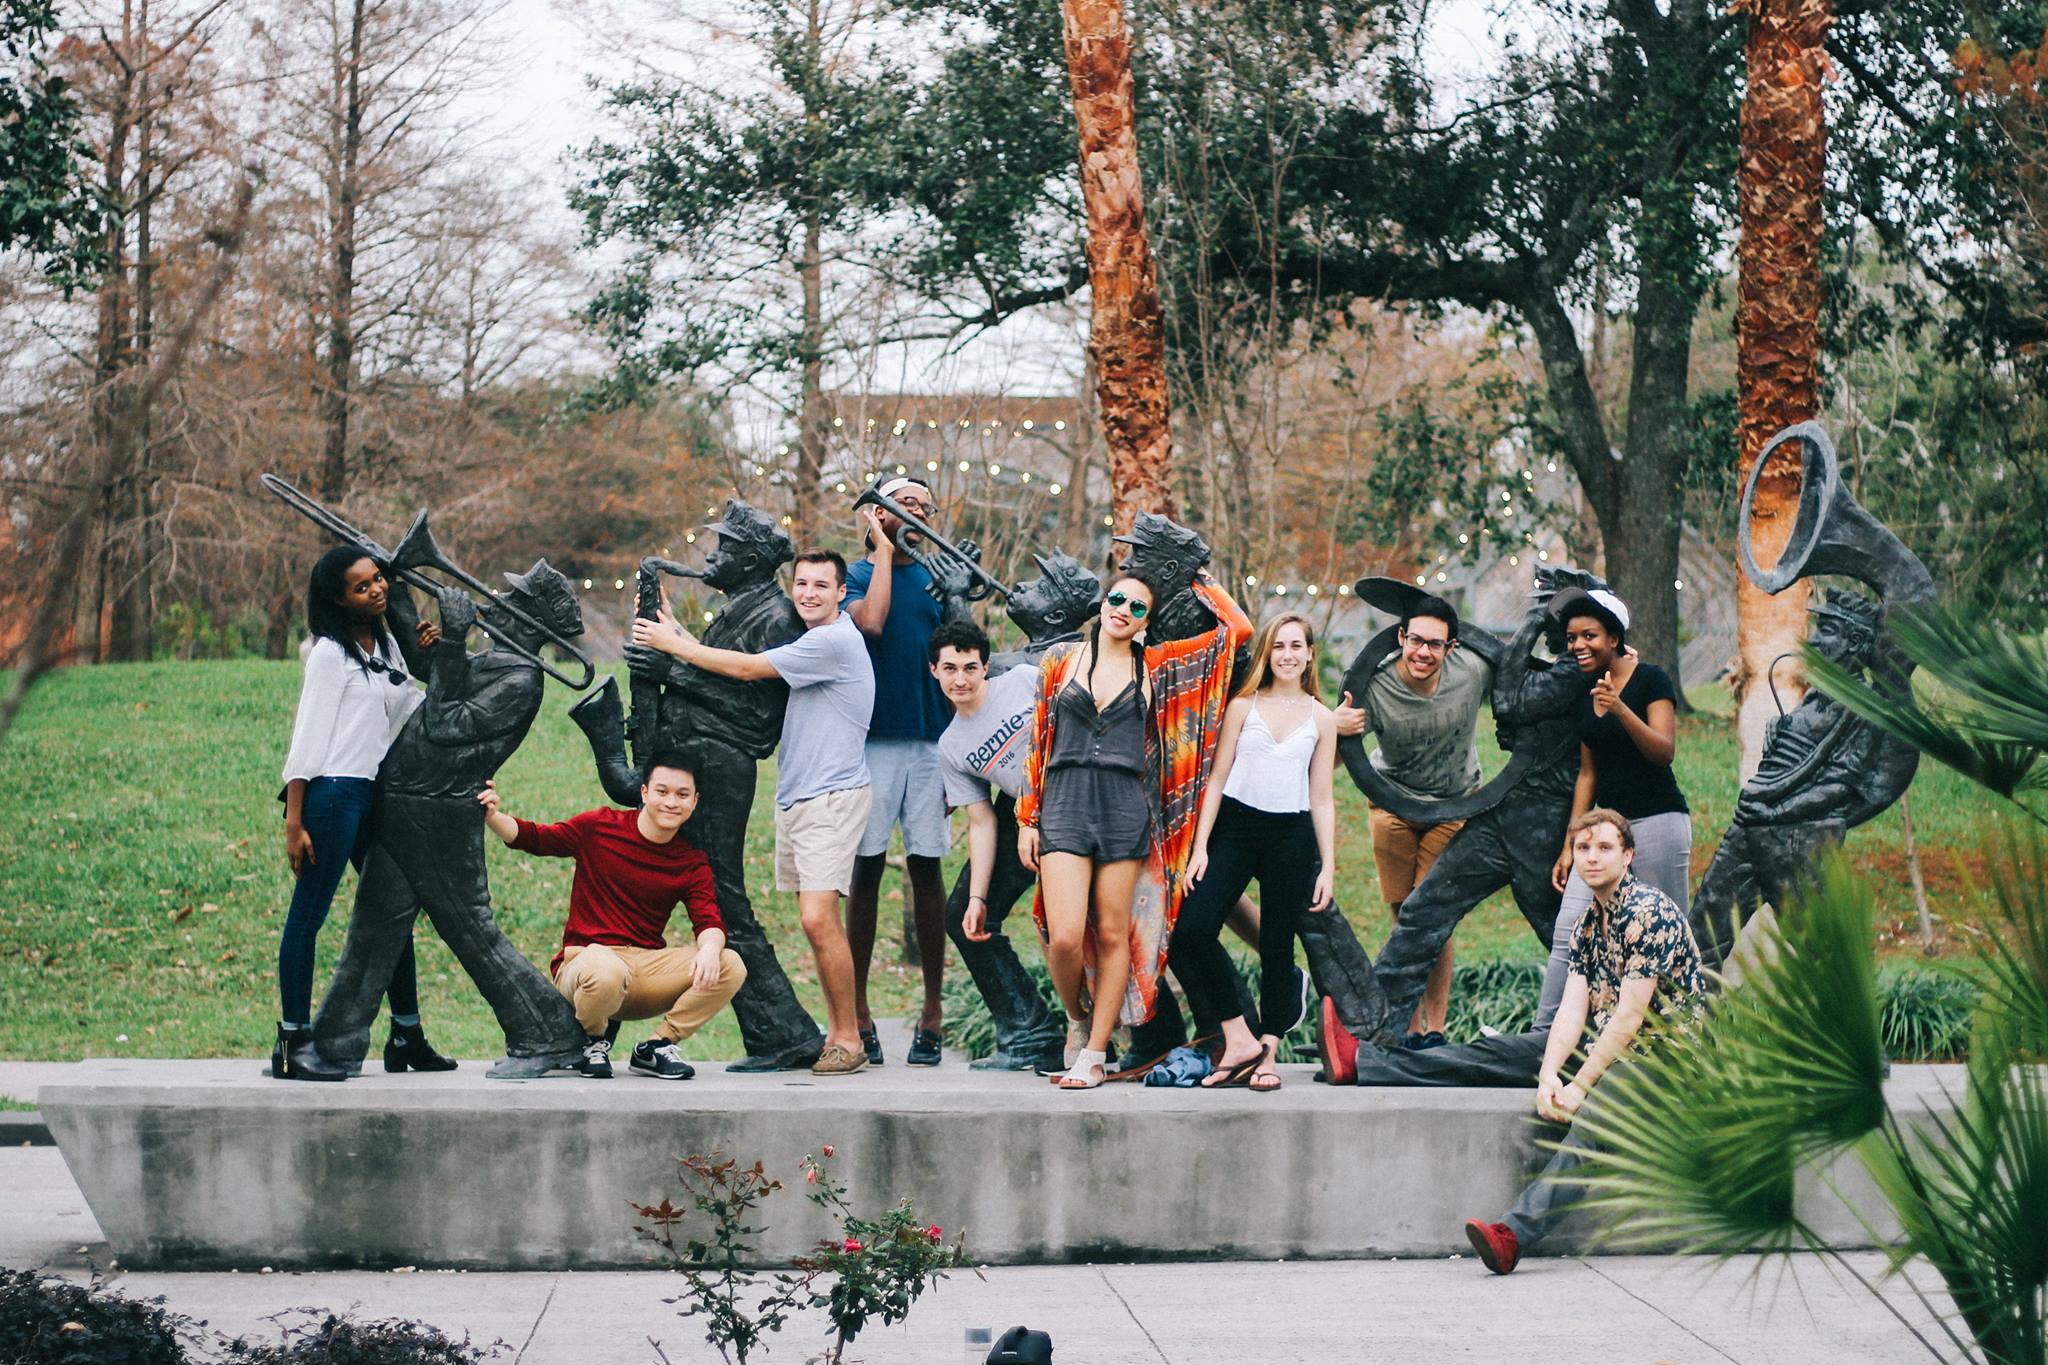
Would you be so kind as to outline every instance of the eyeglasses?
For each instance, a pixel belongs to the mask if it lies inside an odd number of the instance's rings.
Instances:
[[[1455,640],[1434,640],[1423,637],[1418,637],[1403,631],[1400,636],[1405,645],[1425,653],[1443,653],[1456,644]]]
[[[936,509],[933,504],[915,500],[903,499],[896,499],[898,505],[905,510],[922,519],[928,519],[935,514]]]
[[[1106,606],[1126,608],[1134,620],[1143,620],[1149,611],[1149,605],[1135,599],[1130,595],[1120,591],[1113,591],[1106,596],[1105,601]]]

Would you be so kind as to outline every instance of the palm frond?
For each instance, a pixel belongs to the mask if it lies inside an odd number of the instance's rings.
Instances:
[[[2006,826],[1990,865],[1998,925],[1987,945],[1983,961],[1983,985],[1987,1015],[1995,1015],[2004,1030],[2010,1054],[2023,1064],[2048,1060],[2048,841],[2039,829]]]
[[[1952,716],[1882,694],[1840,664],[1807,646],[1802,651],[1803,667],[1813,684],[1848,710],[2009,800],[2019,792],[2037,788],[2048,778],[2048,765],[2042,765],[2040,751],[2023,743],[1988,739]]]
[[[1892,621],[1894,637],[1909,659],[1969,702],[1963,723],[1986,739],[2029,746],[2037,753],[2048,749],[2048,650],[2040,641],[2006,630],[1988,619],[1965,617],[1945,608],[1923,607],[1900,612]]]

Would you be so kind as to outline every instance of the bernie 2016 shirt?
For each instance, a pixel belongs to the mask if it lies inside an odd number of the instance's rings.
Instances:
[[[1670,765],[1654,763],[1644,757],[1614,713],[1596,717],[1590,693],[1579,702],[1580,736],[1594,761],[1596,784],[1594,802],[1634,820],[1662,814],[1690,811]],[[1675,703],[1676,690],[1667,672],[1655,665],[1640,661],[1620,693],[1623,703],[1647,725],[1650,705],[1659,700]]]
[[[567,922],[563,934],[563,948],[595,943],[656,949],[664,947],[666,927],[678,902],[684,906],[695,932],[723,927],[708,858],[680,832],[666,843],[651,842],[638,830],[638,811],[602,807],[545,826],[520,819],[511,847],[534,855],[575,858]],[[563,954],[558,950],[549,971],[559,970]]]
[[[945,730],[953,714],[929,668],[929,642],[943,615],[942,607],[930,592],[931,576],[920,564],[892,565],[889,611],[879,636],[863,636],[873,665],[875,699],[868,729],[870,738],[936,740]],[[863,559],[850,566],[842,611],[847,612],[867,596],[874,572],[871,560]]]
[[[989,683],[981,707],[971,716],[957,715],[937,741],[948,806],[958,808],[990,800],[990,784],[1015,799],[1023,789],[1038,694],[1038,670],[1033,667],[1014,667]]]
[[[832,623],[807,629],[801,637],[762,654],[789,687],[778,760],[776,804],[783,808],[833,792],[870,785],[864,750],[875,702],[876,682],[862,632],[843,611]]]

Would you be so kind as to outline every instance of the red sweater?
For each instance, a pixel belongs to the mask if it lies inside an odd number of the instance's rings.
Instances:
[[[587,811],[556,824],[540,825],[521,819],[511,847],[540,856],[573,857],[576,861],[563,947],[600,943],[658,949],[665,946],[665,929],[678,902],[683,903],[696,934],[710,928],[723,929],[708,858],[680,833],[663,845],[650,842],[637,830],[638,811],[604,808]],[[564,954],[558,952],[549,968],[558,970]]]

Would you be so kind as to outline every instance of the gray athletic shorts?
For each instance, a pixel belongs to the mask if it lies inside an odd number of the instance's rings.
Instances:
[[[857,853],[864,858],[887,853],[893,828],[901,824],[906,855],[939,859],[945,855],[952,842],[936,741],[909,739],[869,739],[864,750],[872,784],[873,802]]]

